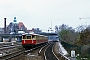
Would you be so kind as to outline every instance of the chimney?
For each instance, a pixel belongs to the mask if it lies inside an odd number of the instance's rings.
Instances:
[[[6,18],[4,18],[4,33],[6,33]]]

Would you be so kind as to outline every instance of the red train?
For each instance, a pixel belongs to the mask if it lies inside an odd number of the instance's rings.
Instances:
[[[35,34],[22,34],[22,44],[24,48],[29,48],[37,46],[41,44],[47,43],[48,41],[48,37],[43,35]]]

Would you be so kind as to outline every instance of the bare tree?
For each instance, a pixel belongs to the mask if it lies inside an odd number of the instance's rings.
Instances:
[[[55,32],[58,33],[59,29],[57,25],[55,27]]]

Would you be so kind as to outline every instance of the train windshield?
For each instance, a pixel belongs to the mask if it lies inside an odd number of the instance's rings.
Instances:
[[[31,36],[27,36],[27,39],[31,39]]]
[[[26,39],[26,35],[22,35],[22,39]]]

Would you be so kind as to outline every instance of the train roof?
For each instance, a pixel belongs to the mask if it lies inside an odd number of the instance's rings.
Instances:
[[[38,34],[32,33],[25,33],[21,35],[27,35],[28,36],[32,35],[41,36],[45,36],[45,35]],[[46,37],[47,37],[48,36],[46,36]]]

